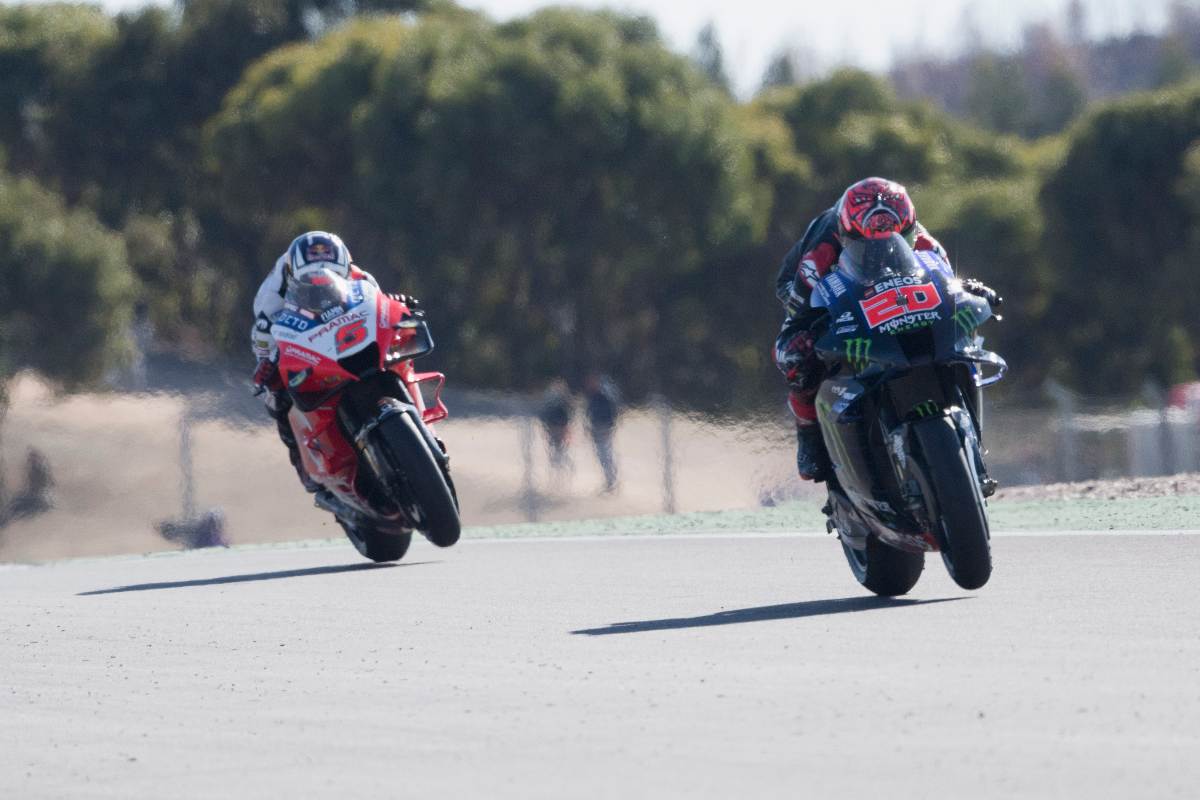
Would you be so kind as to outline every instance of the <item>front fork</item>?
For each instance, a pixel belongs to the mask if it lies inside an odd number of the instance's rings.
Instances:
[[[378,414],[361,426],[354,438],[355,447],[361,453],[376,476],[386,481],[384,477],[391,472],[391,467],[381,453],[377,451],[373,434],[382,422],[394,415],[407,415],[412,419],[414,426],[424,438],[431,453],[457,502],[457,494],[450,474],[449,459],[444,444],[433,433],[429,426],[425,424],[423,411],[416,404],[393,398],[383,398],[379,400]],[[396,465],[402,472],[404,465]]]
[[[982,411],[980,390],[976,387],[973,398],[965,398],[971,409],[953,406],[944,410],[943,414],[952,421],[962,445],[966,450],[982,494],[984,498],[990,497],[996,492],[997,482],[989,477],[984,459],[984,452],[980,436]],[[913,441],[911,430],[912,422],[902,422],[884,437],[902,495],[908,510],[919,519],[925,515],[925,506],[920,484],[913,476],[910,465]]]

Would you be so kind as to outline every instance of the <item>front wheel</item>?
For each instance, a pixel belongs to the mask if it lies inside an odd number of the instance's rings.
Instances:
[[[403,484],[404,503],[412,503],[407,509],[413,522],[425,535],[430,542],[439,547],[448,547],[460,540],[461,526],[457,504],[451,486],[430,449],[427,439],[409,413],[396,413],[383,420],[378,429],[390,457],[389,461],[399,482]]]
[[[912,428],[924,462],[918,465],[918,477],[928,512],[941,546],[943,560],[953,580],[962,588],[972,590],[982,587],[989,580],[992,569],[989,526],[979,480],[975,470],[973,455],[967,452],[951,419],[944,417],[917,422]]]
[[[879,596],[890,597],[906,594],[915,586],[924,568],[924,554],[901,551],[880,542],[875,536],[870,536],[865,550],[858,550],[842,542],[844,553],[854,576],[862,586]]]
[[[410,545],[412,536],[411,531],[395,533],[384,531],[365,521],[355,524],[337,516],[337,521],[342,527],[348,539],[363,556],[377,563],[398,561],[405,555]]]

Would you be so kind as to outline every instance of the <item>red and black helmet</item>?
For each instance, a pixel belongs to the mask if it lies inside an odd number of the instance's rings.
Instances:
[[[916,222],[915,206],[903,185],[877,176],[856,182],[846,189],[837,205],[839,236],[843,239],[881,239],[897,233],[907,238],[914,231]]]

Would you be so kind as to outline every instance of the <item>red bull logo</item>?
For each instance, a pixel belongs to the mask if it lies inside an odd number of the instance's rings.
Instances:
[[[335,249],[331,243],[324,241],[317,241],[309,244],[305,252],[305,258],[307,262],[320,261],[336,261]]]

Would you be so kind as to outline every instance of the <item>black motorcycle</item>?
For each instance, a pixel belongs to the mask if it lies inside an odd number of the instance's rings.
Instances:
[[[981,440],[981,388],[1001,380],[1008,366],[1000,356],[984,349],[977,331],[1001,301],[982,285],[957,279],[946,261],[934,252],[915,252],[902,237],[852,242],[843,250],[838,267],[813,289],[812,307],[828,311],[815,347],[827,370],[817,396],[818,419],[834,469],[828,481],[827,528],[837,532],[852,571],[861,585],[881,596],[906,594],[920,578],[926,552],[939,551],[953,580],[964,589],[978,589],[988,581],[992,569],[986,500],[996,488],[985,470]]]

